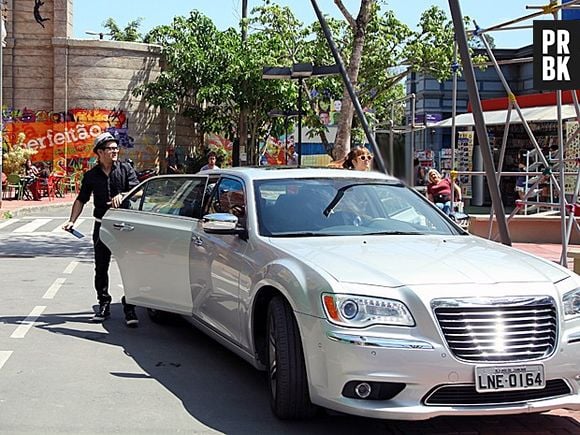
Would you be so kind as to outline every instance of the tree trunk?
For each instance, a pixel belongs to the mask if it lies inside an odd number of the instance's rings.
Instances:
[[[371,8],[374,4],[376,0],[361,0],[361,5],[356,21],[350,16],[342,4],[341,0],[335,0],[335,2],[348,21],[354,34],[353,43],[353,48],[347,69],[347,74],[354,88],[356,88],[364,46],[366,29],[371,15]],[[344,158],[350,150],[350,144],[352,123],[354,111],[354,107],[345,85],[343,93],[341,114],[334,146],[333,158],[337,160]]]

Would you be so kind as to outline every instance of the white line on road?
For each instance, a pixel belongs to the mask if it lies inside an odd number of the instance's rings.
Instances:
[[[4,228],[10,225],[19,221],[21,219],[13,218],[12,219],[8,219],[7,221],[0,223],[0,229]]]
[[[14,351],[0,351],[0,370],[7,361],[13,352]]]
[[[72,273],[79,263],[78,261],[71,261],[68,266],[67,266],[63,272],[63,274],[72,274]]]
[[[51,221],[53,219],[35,219],[29,223],[22,226],[14,230],[13,233],[20,233],[33,232],[37,229]]]
[[[65,231],[62,229],[62,225],[58,225],[55,229],[52,230],[52,233],[61,233]],[[86,220],[83,218],[79,218],[75,223],[75,228],[77,228]],[[68,222],[68,220],[66,220],[63,224]]]
[[[46,292],[43,297],[43,299],[53,299],[56,294],[62,285],[66,280],[66,278],[57,278],[54,282],[49,288]]]
[[[24,338],[27,333],[32,327],[37,319],[43,312],[46,308],[46,306],[36,306],[32,311],[22,322],[11,335],[10,338]]]

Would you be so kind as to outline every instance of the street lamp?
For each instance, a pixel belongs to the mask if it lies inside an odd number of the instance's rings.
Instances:
[[[91,35],[97,35],[99,36],[99,40],[103,40],[104,38],[104,36],[112,36],[112,33],[108,33],[91,31],[85,31],[86,34]]]
[[[299,88],[297,106],[298,104],[298,167],[301,167],[302,149],[302,121],[303,79],[311,77],[317,77],[335,75],[340,73],[338,65],[320,66],[315,66],[311,63],[296,63],[289,67],[272,67],[268,66],[264,67],[262,77],[265,79],[283,79],[281,80],[297,79]]]

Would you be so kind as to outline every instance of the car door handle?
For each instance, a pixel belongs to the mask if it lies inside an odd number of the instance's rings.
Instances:
[[[203,241],[201,237],[199,236],[192,236],[192,238],[191,238],[193,242],[196,246],[201,246],[203,245]]]
[[[114,223],[112,227],[120,231],[132,231],[134,230],[134,226],[123,223]]]

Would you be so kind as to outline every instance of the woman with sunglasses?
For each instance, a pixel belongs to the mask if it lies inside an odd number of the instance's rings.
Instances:
[[[350,151],[347,155],[343,164],[342,163],[342,167],[346,169],[352,169],[362,171],[367,171],[371,169],[371,166],[373,157],[371,153],[366,148],[361,146],[357,146]]]
[[[451,197],[452,188],[455,190],[455,201],[461,201],[461,190],[450,178],[443,178],[439,172],[435,169],[431,169],[428,173],[427,197],[432,202],[446,214],[450,215],[452,210]]]

